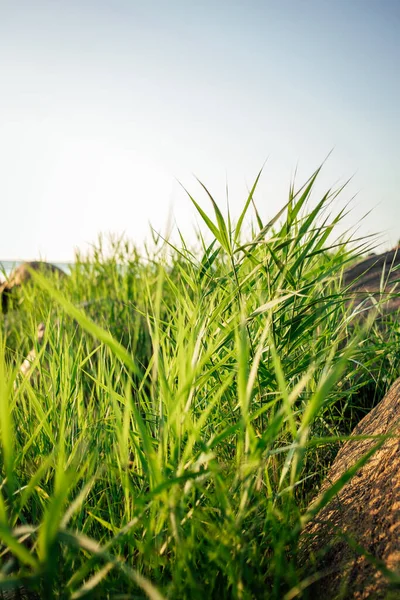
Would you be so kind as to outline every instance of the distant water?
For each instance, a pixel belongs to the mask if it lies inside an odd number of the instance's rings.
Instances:
[[[9,276],[12,270],[24,262],[25,261],[11,261],[7,260],[1,261],[0,259],[0,282]],[[51,262],[55,265],[67,273],[70,271],[71,263],[65,263]]]

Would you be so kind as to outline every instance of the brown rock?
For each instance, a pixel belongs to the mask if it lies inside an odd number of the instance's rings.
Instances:
[[[300,561],[308,566],[308,574],[320,572],[321,577],[311,588],[311,598],[337,599],[342,598],[367,599],[400,599],[400,379],[398,379],[384,398],[354,429],[353,435],[390,435],[368,461],[356,474],[304,529],[301,540]],[[377,443],[377,439],[347,441],[339,452],[322,487],[319,497]],[[387,570],[398,574],[393,576]],[[397,577],[397,584],[392,582]]]
[[[368,256],[347,270],[344,275],[344,284],[349,290],[351,299],[356,306],[362,302],[367,306],[372,306],[373,304],[371,297],[382,302],[382,308],[384,313],[392,313],[400,308],[400,247],[396,247],[390,251],[377,255]]]
[[[65,277],[66,273],[54,265],[43,261],[34,261],[30,262],[26,262],[17,267],[11,274],[7,281],[0,285],[0,291],[2,303],[2,310],[5,314],[8,310],[10,298],[14,290],[31,279],[31,274],[29,270],[40,271],[46,274],[56,274],[60,277]]]
[[[30,351],[27,356],[22,363],[20,369],[20,373],[23,377],[27,377],[31,370],[32,365],[37,357],[37,352],[34,346]],[[43,344],[44,337],[45,331],[45,323],[40,323],[38,327],[37,334],[37,345],[39,346]]]

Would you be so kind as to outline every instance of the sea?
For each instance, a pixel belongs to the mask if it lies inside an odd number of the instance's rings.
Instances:
[[[23,263],[25,261],[11,260],[0,260],[0,282],[4,281],[16,267]],[[57,262],[47,261],[55,265],[67,273],[69,274],[72,263],[61,262]]]

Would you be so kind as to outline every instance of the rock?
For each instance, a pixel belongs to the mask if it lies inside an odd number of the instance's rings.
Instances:
[[[0,285],[0,291],[2,303],[2,310],[5,314],[8,310],[11,295],[14,290],[31,279],[31,274],[29,270],[40,271],[46,274],[55,274],[61,277],[65,277],[66,273],[56,266],[47,262],[37,261],[30,262],[26,262],[14,269],[7,281]]]
[[[371,307],[373,303],[371,296],[377,300],[385,300],[382,304],[383,313],[391,313],[400,309],[400,283],[395,282],[400,279],[400,247],[396,247],[390,251],[377,255],[369,256],[345,271],[344,278],[344,285],[348,288],[352,302],[356,305],[362,303]]]
[[[37,357],[37,352],[34,346],[30,351],[27,356],[22,363],[19,372],[23,377],[28,377],[30,373],[32,365]],[[45,323],[40,323],[38,327],[37,334],[37,345],[40,346],[43,344],[45,329]]]
[[[354,428],[353,435],[391,435],[349,482],[341,490],[317,515],[315,519],[307,524],[301,536],[300,553],[300,563],[306,566],[307,576],[319,572],[321,576],[311,587],[310,598],[339,599],[400,599],[400,379],[398,379],[381,402]],[[329,471],[318,498],[353,465],[378,442],[375,438],[344,443]],[[397,583],[391,585],[384,573],[386,569],[397,574]],[[368,557],[362,556],[362,551],[367,553]]]

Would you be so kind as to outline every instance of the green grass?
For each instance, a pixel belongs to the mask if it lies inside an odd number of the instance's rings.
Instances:
[[[78,255],[69,279],[56,282],[34,274],[35,285],[27,285],[20,294],[20,306],[2,319],[0,347],[0,590],[22,584],[42,598],[205,598],[293,598],[305,576],[297,562],[297,547],[302,526],[312,514],[306,511],[338,447],[338,442],[382,396],[396,377],[400,348],[395,320],[383,328],[372,321],[362,325],[348,306],[341,282],[344,268],[367,248],[367,243],[349,246],[346,239],[335,239],[335,228],[344,214],[330,214],[337,194],[330,191],[310,208],[309,198],[319,171],[296,194],[291,187],[288,203],[269,224],[263,223],[256,209],[252,190],[236,225],[223,215],[211,196],[212,217],[192,198],[212,237],[210,243],[199,235],[197,251],[191,250],[182,238],[178,248],[159,239],[145,256],[126,240],[114,239],[107,248],[101,238],[89,256]],[[40,321],[46,324],[45,343],[38,348],[29,379],[18,375],[19,366],[32,347]],[[252,221],[246,240],[241,230]]]

